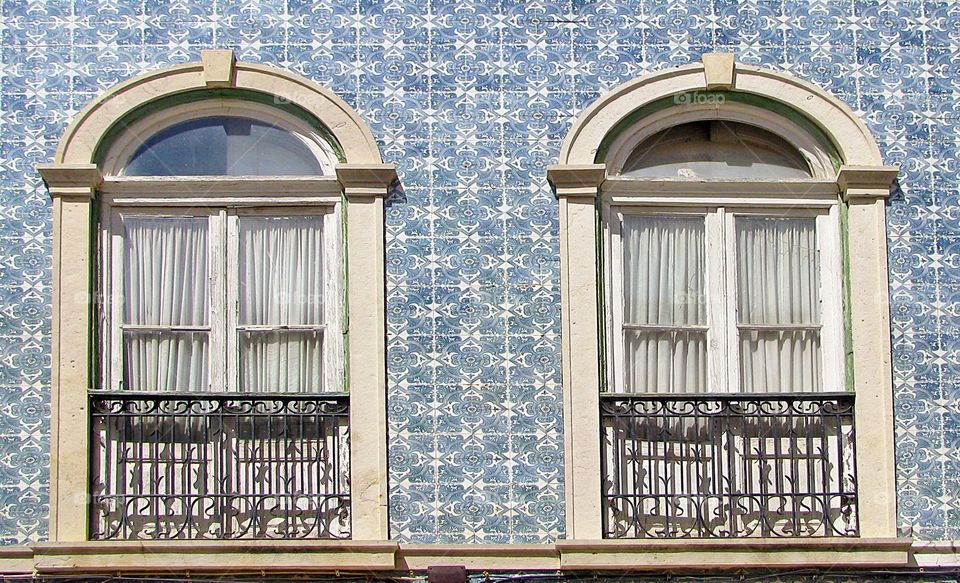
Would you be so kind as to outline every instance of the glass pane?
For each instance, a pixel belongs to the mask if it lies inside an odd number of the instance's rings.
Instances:
[[[654,332],[631,330],[624,330],[625,352],[625,391],[632,393],[690,393],[705,392],[707,388],[707,357],[705,332],[678,332],[674,331]]]
[[[263,175],[323,175],[323,168],[303,137],[283,129],[250,118],[231,116],[214,116],[178,123],[150,137],[129,160],[123,173],[128,176]]]
[[[812,176],[809,166],[800,152],[785,140],[770,132],[747,124],[727,121],[703,121],[683,124],[666,129],[648,138],[636,148],[625,163],[622,175],[652,177],[769,179],[773,178],[808,178]]]
[[[322,216],[305,216],[301,217],[241,217],[239,239],[239,275],[240,325],[319,325],[324,323],[324,270],[322,248]]]
[[[125,246],[124,299],[124,319],[126,324],[174,326],[207,324],[208,311],[207,218],[157,218],[123,217]]]
[[[265,332],[243,332],[239,333],[240,353],[240,369],[241,389],[250,392],[318,392],[323,390],[322,347],[322,331],[296,331],[284,330]]]
[[[202,391],[208,389],[208,333],[201,332],[149,331],[151,332],[124,332],[124,388],[128,390],[141,391]]]
[[[820,305],[819,256],[816,237],[816,223],[814,218],[736,218],[738,286],[738,317],[741,324],[816,324],[820,322]]]
[[[819,332],[814,330],[740,330],[740,353],[741,387],[744,392],[764,393],[821,391],[822,387],[820,337]]]
[[[625,216],[623,222],[622,231],[624,270],[624,323],[629,324],[688,325],[706,325],[704,218],[690,218],[646,216]]]

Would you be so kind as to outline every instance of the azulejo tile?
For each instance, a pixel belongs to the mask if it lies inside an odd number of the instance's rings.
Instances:
[[[0,383],[19,388],[0,391],[0,435],[32,435],[23,450],[0,454],[0,542],[23,542],[46,537],[45,458],[49,377],[50,213],[34,164],[49,160],[71,116],[106,87],[148,69],[194,60],[203,48],[233,46],[244,59],[287,67],[335,91],[369,120],[386,160],[398,163],[401,183],[387,206],[388,366],[391,530],[398,540],[420,542],[546,542],[563,536],[562,407],[559,373],[559,261],[557,204],[544,178],[573,119],[607,89],[644,72],[687,64],[707,51],[733,50],[741,62],[783,69],[824,87],[863,114],[889,162],[901,163],[903,196],[888,206],[901,529],[921,538],[960,537],[955,466],[939,452],[960,440],[942,427],[955,425],[960,394],[955,381],[960,367],[960,223],[957,86],[960,75],[960,9],[955,2],[658,0],[445,2],[437,0],[212,3],[176,1],[117,2],[3,1],[0,49],[0,237],[7,252],[0,264]],[[469,483],[440,488],[438,468]],[[484,473],[493,458],[509,472]]]

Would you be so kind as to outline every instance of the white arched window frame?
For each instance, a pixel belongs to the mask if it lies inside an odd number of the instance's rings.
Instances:
[[[284,565],[288,568],[348,567],[392,568],[395,543],[388,542],[386,464],[384,263],[383,258],[383,201],[397,174],[392,164],[383,164],[376,141],[363,120],[342,100],[309,80],[272,67],[235,61],[232,51],[203,51],[201,61],[148,72],[109,89],[80,112],[64,133],[53,162],[38,167],[54,202],[50,539],[37,566],[62,564],[67,553],[74,567],[94,569],[106,564],[135,564],[148,568],[172,567],[171,555],[190,554],[189,564],[205,569],[237,563],[227,555],[237,553],[244,565]],[[255,545],[190,544],[174,541],[138,541],[135,546],[90,540],[88,494],[90,433],[88,391],[101,389],[102,377],[97,374],[103,349],[96,343],[98,288],[94,270],[98,237],[94,230],[98,210],[108,207],[134,209],[164,208],[175,214],[206,206],[228,221],[231,214],[306,210],[330,217],[342,256],[338,283],[344,307],[343,331],[350,323],[343,350],[343,387],[351,397],[350,426],[358,429],[350,437],[351,529],[352,539],[377,542],[355,545],[348,541],[307,541],[319,553],[285,554],[283,541]],[[215,114],[256,118],[302,136],[324,166],[322,176],[121,177],[123,165],[144,137],[180,121]],[[128,554],[118,562],[99,553]],[[237,100],[238,92],[255,98]]]
[[[692,393],[732,393],[741,391],[736,306],[738,297],[734,235],[740,218],[795,218],[815,221],[821,311],[817,333],[821,347],[820,371],[813,390],[834,391],[846,390],[843,327],[840,200],[831,153],[791,120],[733,102],[719,112],[714,102],[724,98],[717,92],[703,103],[692,103],[679,112],[662,111],[645,118],[614,139],[606,157],[607,174],[598,208],[601,216],[603,264],[606,364],[605,391],[624,392],[640,389],[628,387],[624,377],[629,373],[624,352],[624,310],[623,251],[621,227],[626,217],[695,217],[704,221],[706,320],[702,322],[707,364],[700,390],[685,390]],[[636,177],[623,174],[624,164],[638,146],[665,129],[683,124],[718,120],[759,126],[783,138],[796,148],[809,167],[810,178],[770,179],[713,179],[690,177]]]
[[[211,316],[215,321],[204,327],[208,365],[206,390],[216,392],[249,390],[242,386],[237,333],[244,325],[238,321],[239,291],[237,251],[241,222],[258,217],[290,218],[314,217],[322,237],[321,262],[323,268],[324,320],[301,330],[319,332],[322,337],[322,391],[342,391],[346,388],[343,370],[343,265],[341,232],[342,206],[340,184],[335,180],[336,152],[318,132],[300,118],[266,104],[236,99],[213,98],[167,107],[128,124],[107,150],[100,165],[104,177],[97,192],[99,202],[101,295],[108,299],[100,313],[101,380],[99,386],[113,390],[137,388],[123,385],[123,329],[124,219],[190,218],[204,221],[209,256]],[[318,176],[256,177],[249,175],[203,176],[125,176],[125,168],[144,143],[158,134],[181,123],[215,116],[252,119],[290,133],[313,155],[322,172]]]
[[[745,557],[738,550],[762,551],[760,562],[809,565],[834,562],[905,564],[910,541],[896,538],[891,379],[884,206],[898,168],[884,165],[878,147],[866,127],[848,107],[818,88],[786,74],[735,64],[732,54],[706,54],[701,63],[646,75],[611,90],[580,115],[565,139],[558,162],[547,170],[560,201],[561,307],[566,459],[575,461],[566,465],[567,541],[557,544],[569,567],[629,565],[685,566],[695,564],[756,565],[757,556]],[[856,394],[855,415],[857,431],[856,469],[859,486],[859,538],[844,539],[842,552],[831,556],[816,550],[833,541],[805,539],[735,540],[603,540],[599,399],[602,391],[618,389],[616,356],[610,356],[616,315],[604,309],[618,290],[610,281],[611,250],[617,218],[626,213],[701,208],[753,209],[798,208],[824,216],[826,238],[833,238],[834,256],[842,254],[841,217],[850,246],[842,270],[850,290],[845,329],[831,333],[835,379],[846,379],[844,386]],[[670,179],[640,179],[619,175],[625,160],[641,141],[668,127],[699,120],[730,120],[760,127],[790,142],[810,165],[812,179],[782,181]],[[715,369],[716,378],[729,379],[731,373]]]

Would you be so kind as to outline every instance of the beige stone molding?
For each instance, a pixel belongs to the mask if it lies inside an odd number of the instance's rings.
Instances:
[[[0,550],[0,574],[11,575],[21,573],[76,575],[98,573],[131,574],[232,573],[348,573],[352,571],[401,572],[422,572],[435,565],[461,565],[472,571],[662,571],[681,572],[692,569],[883,567],[908,569],[913,565],[957,566],[960,562],[955,546],[920,544],[901,538],[879,538],[757,539],[619,540],[559,541],[547,544],[406,544],[393,541],[237,541],[107,541],[76,543],[43,543]]]
[[[11,574],[32,573],[35,565],[34,560],[34,550],[29,546],[6,546],[0,548],[0,574],[7,575]]]
[[[238,61],[229,66],[227,55],[233,60],[232,51],[205,52],[200,61],[150,71],[114,86],[89,103],[74,119],[64,134],[55,156],[55,163],[92,164],[95,152],[117,120],[145,105],[163,98],[192,91],[218,87],[225,82],[230,87],[262,93],[273,97],[277,104],[291,103],[299,106],[327,128],[345,154],[347,164],[379,164],[382,160],[375,138],[362,118],[345,102],[332,92],[308,79],[290,72],[269,66]]]
[[[101,184],[103,179],[98,167],[93,164],[39,164],[37,169],[46,185],[51,197],[68,197],[91,198],[95,196],[97,187]]]
[[[89,536],[89,426],[87,394],[97,383],[92,365],[98,350],[91,344],[93,321],[95,236],[91,198],[101,196],[101,207],[111,205],[168,207],[202,205],[243,206],[320,205],[343,209],[345,220],[346,307],[349,326],[346,368],[351,402],[363,405],[351,407],[351,475],[352,533],[355,540],[387,540],[385,325],[383,200],[396,176],[394,165],[383,164],[374,136],[360,116],[332,92],[303,77],[273,67],[236,61],[232,51],[203,51],[201,61],[151,71],[117,85],[97,97],[77,115],[62,137],[53,163],[38,167],[54,199],[52,358],[51,387],[51,456],[50,539],[59,543],[85,544]],[[101,177],[119,171],[143,135],[149,135],[161,125],[212,112],[241,111],[283,124],[327,127],[343,164],[327,177]],[[275,105],[295,104],[314,120],[303,120],[277,106],[217,97],[151,112],[115,137],[114,125],[126,116],[169,96],[227,86],[271,96]],[[94,542],[89,549],[114,549],[121,554],[134,547]],[[40,547],[40,554],[50,559],[62,546]],[[101,149],[109,154],[104,160],[94,160]],[[210,554],[209,565],[219,562],[218,554]],[[349,564],[352,550],[341,556]],[[356,565],[366,565],[366,555]],[[102,143],[112,135],[115,142]]]
[[[234,75],[236,62],[235,56],[233,50],[221,50],[209,50],[201,51],[201,61],[203,65],[204,82],[207,87],[229,87],[234,86],[235,79]]]
[[[436,565],[462,565],[471,570],[527,570],[548,569],[553,570],[559,568],[559,552],[555,544],[479,544],[461,545],[439,544],[401,544],[397,556],[397,569],[406,570],[421,571]]]
[[[960,566],[960,541],[954,540],[950,541],[938,541],[934,542],[924,541],[915,541],[912,548],[912,552],[911,563],[921,567],[955,567]]]
[[[817,124],[838,148],[845,164],[864,165],[882,165],[880,151],[868,128],[846,104],[815,85],[783,72],[734,63],[732,73],[726,70],[728,56],[707,54],[703,55],[703,62],[677,68],[671,68],[639,77],[611,89],[580,114],[564,140],[558,160],[559,164],[588,164],[596,162],[596,156],[604,139],[634,112],[651,103],[665,97],[682,96],[713,89],[709,84],[716,82],[725,83],[729,74],[736,91],[761,96],[786,105]],[[743,121],[750,121],[752,115],[761,115],[766,111],[756,107],[734,112],[738,104],[709,100],[698,106],[695,99],[676,99],[677,104],[660,115],[672,117],[679,113],[688,114],[700,109],[699,117],[708,116],[712,119],[730,119],[728,112],[744,117]],[[790,128],[788,123],[776,133],[786,134]],[[641,120],[635,131],[642,130],[645,122]],[[790,138],[798,138],[803,134],[797,133]]]
[[[560,165],[548,166],[548,179],[554,186],[559,199],[561,283],[561,372],[563,381],[566,509],[566,535],[571,538],[599,538],[601,534],[600,519],[599,396],[598,292],[596,273],[596,200],[606,175],[606,166],[602,164]]]
[[[702,55],[702,63],[704,68],[705,86],[706,90],[728,90],[734,88],[735,78],[735,61],[733,53],[706,53]]]
[[[585,197],[596,198],[599,188],[606,178],[606,165],[600,164],[558,165],[547,166],[547,179],[555,187],[557,197]]]
[[[232,541],[131,541],[113,542],[105,541],[69,544],[57,543],[43,543],[34,545],[34,572],[45,575],[64,573],[167,573],[204,572],[291,573],[342,570],[380,571],[393,569],[397,543],[390,541]]]
[[[838,172],[836,181],[844,195],[845,200],[864,198],[868,199],[887,198],[899,173],[899,166],[885,166],[881,165],[871,166],[864,166],[842,165]]]
[[[342,164],[336,166],[336,173],[346,199],[347,240],[346,246],[348,312],[348,349],[347,372],[352,404],[350,411],[351,445],[351,512],[352,534],[354,538],[376,540],[389,538],[387,467],[386,369],[385,288],[384,203],[389,187],[398,178],[394,164]]]
[[[846,262],[851,296],[849,303],[853,390],[856,394],[858,499],[861,536],[865,539],[896,537],[896,500],[892,420],[893,414],[884,199],[896,174],[896,168],[884,165],[879,148],[865,124],[845,104],[822,89],[785,73],[736,63],[730,54],[705,54],[701,63],[659,71],[630,81],[610,90],[580,115],[565,138],[557,165],[549,166],[548,175],[560,198],[561,316],[567,506],[567,536],[574,541],[601,539],[601,506],[598,405],[601,370],[599,348],[604,328],[598,308],[599,252],[614,206],[700,206],[718,204],[755,208],[848,206],[846,226],[851,250]],[[752,182],[693,180],[649,180],[618,176],[625,161],[642,140],[673,125],[707,119],[731,120],[755,125],[781,136],[801,151],[812,168],[813,180]],[[721,89],[763,98],[750,100],[691,99],[695,92]],[[673,97],[673,103],[641,117],[637,115],[644,106]],[[762,107],[764,101],[786,105],[794,111],[788,117]],[[831,144],[810,132],[811,126],[821,129]],[[710,556],[695,559],[709,565]],[[836,172],[837,156],[843,168]]]
[[[340,164],[335,167],[337,179],[341,184],[348,199],[355,197],[385,197],[391,184],[397,180],[396,165],[392,164]]]
[[[629,570],[719,568],[724,569],[806,567],[906,567],[908,562],[912,539],[820,538],[816,539],[645,540],[635,541],[600,540],[596,541],[561,541],[555,544],[560,552],[561,570],[579,570],[625,569]]]

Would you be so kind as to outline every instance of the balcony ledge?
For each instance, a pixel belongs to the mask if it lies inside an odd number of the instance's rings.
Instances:
[[[746,569],[875,567],[915,569],[919,562],[915,555],[933,550],[905,538],[827,538],[819,539],[774,539],[602,540],[558,541],[552,544],[402,544],[392,541],[238,541],[109,541],[36,543],[30,546],[0,548],[0,574],[31,573],[44,575],[194,573],[263,574],[374,571],[383,573],[421,571],[435,565],[462,565],[473,571],[677,571],[711,569]],[[937,565],[960,564],[955,545],[939,549]]]
[[[41,574],[119,572],[127,573],[216,571],[221,572],[299,572],[345,570],[392,570],[398,543],[390,541],[331,541],[327,540],[293,541],[234,540],[230,541],[108,541],[41,543],[33,545],[35,571]]]
[[[844,538],[786,539],[712,539],[557,541],[556,546],[560,554],[560,568],[566,570],[673,570],[677,569],[728,568],[839,567],[865,566],[882,567],[908,566],[912,539],[890,538]]]

